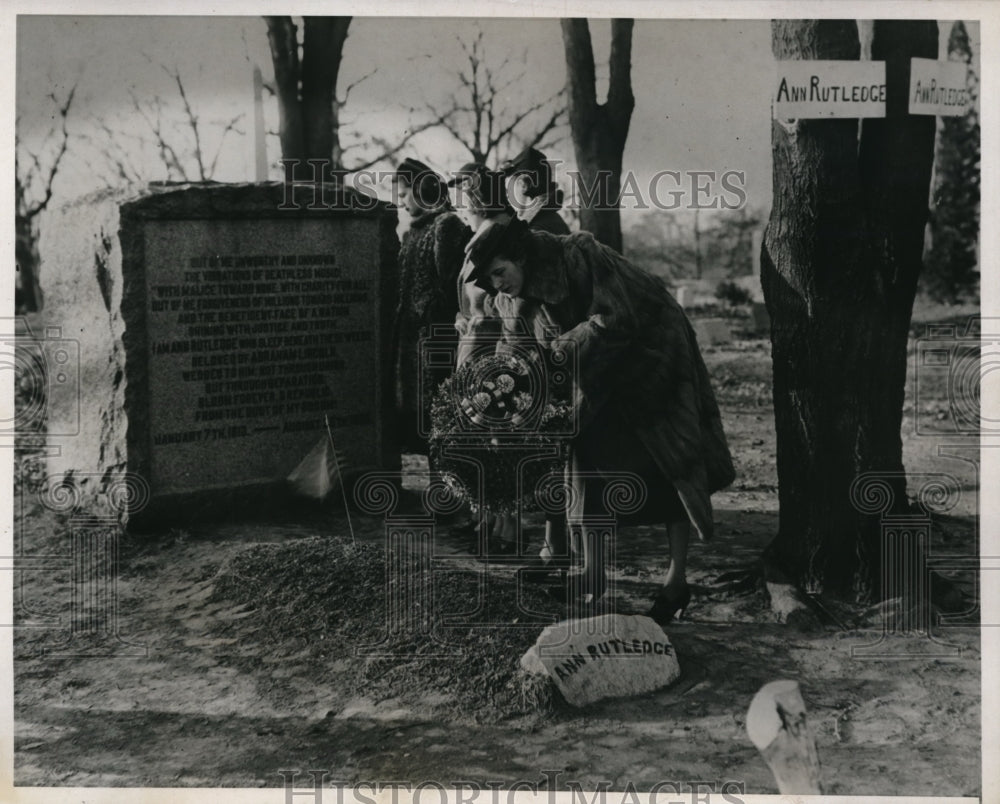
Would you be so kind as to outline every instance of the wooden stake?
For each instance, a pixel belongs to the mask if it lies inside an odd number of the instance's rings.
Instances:
[[[819,779],[819,762],[814,740],[808,728],[805,706],[797,681],[782,680],[766,684],[757,692],[748,710],[746,727],[749,736],[767,763],[782,794],[821,794]]]
[[[335,446],[330,425],[329,424],[328,415],[324,415],[324,422],[330,443],[332,455],[335,464],[336,476],[339,482],[348,523],[352,539],[352,544],[356,544],[356,540],[349,509],[345,485],[345,479],[339,464],[339,460]]]

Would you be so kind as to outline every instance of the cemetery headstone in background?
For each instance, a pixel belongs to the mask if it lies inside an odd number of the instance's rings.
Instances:
[[[325,432],[324,417],[328,416],[338,452],[354,470],[397,467],[399,459],[391,427],[392,387],[386,359],[396,288],[396,215],[390,206],[345,190],[313,204],[311,188],[297,188],[294,199],[282,184],[188,185],[154,191],[121,204],[115,197],[93,197],[52,214],[44,227],[41,248],[47,326],[79,344],[79,380],[50,390],[49,431],[60,452],[49,460],[49,475],[77,485],[84,499],[112,477],[126,472],[145,480],[154,512],[158,502],[205,501],[209,506],[279,484]]]
[[[700,347],[715,346],[732,342],[732,333],[729,321],[722,318],[696,318],[691,321]]]

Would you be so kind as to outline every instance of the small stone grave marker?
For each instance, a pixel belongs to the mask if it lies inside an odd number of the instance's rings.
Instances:
[[[580,707],[605,699],[641,695],[667,686],[678,678],[681,672],[674,648],[660,626],[648,617],[635,615],[604,615],[597,617],[559,622],[544,629],[533,646],[522,656],[521,666],[526,672],[548,675],[568,703],[573,706]]]

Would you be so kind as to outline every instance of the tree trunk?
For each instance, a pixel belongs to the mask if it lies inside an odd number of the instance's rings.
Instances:
[[[15,314],[39,311],[43,305],[37,269],[39,262],[37,247],[37,231],[34,218],[17,213],[15,224],[15,242],[17,278],[15,289]]]
[[[977,242],[979,230],[980,180],[980,131],[978,115],[973,109],[963,115],[942,117],[938,131],[934,176],[934,206],[929,227],[929,243],[921,285],[933,298],[951,303],[976,296],[979,275]],[[952,25],[948,43],[948,60],[967,64],[969,90],[975,93],[978,82],[971,68],[972,54],[967,32],[961,20]]]
[[[859,123],[854,119],[776,121],[772,125],[774,202],[761,253],[761,280],[772,323],[772,353],[780,515],[778,533],[765,556],[805,589],[860,600],[880,595],[880,517],[862,513],[852,500],[852,484],[862,472],[884,472],[898,511],[906,503],[900,434],[907,359],[907,339],[921,255],[934,142],[934,118],[907,115],[909,58],[937,56],[937,27],[935,22],[892,21],[876,23],[871,59],[887,61],[886,119],[865,119],[858,139]],[[856,22],[841,20],[773,21],[772,48],[777,59],[858,59],[860,50]]]
[[[286,16],[265,16],[275,76],[275,87],[279,104],[280,136],[283,160],[300,159],[293,172],[296,180],[308,180],[314,177],[314,168],[306,160],[324,160],[326,164],[322,179],[329,180],[343,169],[341,149],[339,139],[339,105],[336,99],[336,89],[342,55],[351,17],[305,17],[303,25],[302,58],[299,59],[297,29],[291,18]]]
[[[275,79],[275,88],[279,109],[279,134],[283,159],[305,159],[302,115],[299,100],[299,66],[297,29],[290,16],[267,16],[266,21]]]
[[[630,77],[633,19],[612,19],[612,39],[609,63],[609,88],[607,101],[603,104],[597,104],[593,49],[587,19],[573,19],[561,20],[569,90],[569,116],[579,176],[578,190],[581,198],[580,220],[582,228],[592,233],[597,240],[621,252],[622,240],[619,205],[621,189],[622,156],[634,106]]]

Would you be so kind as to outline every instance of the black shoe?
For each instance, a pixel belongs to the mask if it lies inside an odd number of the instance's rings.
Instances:
[[[652,607],[647,611],[646,615],[662,626],[667,624],[676,619],[680,619],[690,602],[691,596],[691,590],[689,585],[685,584],[679,592],[672,594],[663,589],[657,594]]]

